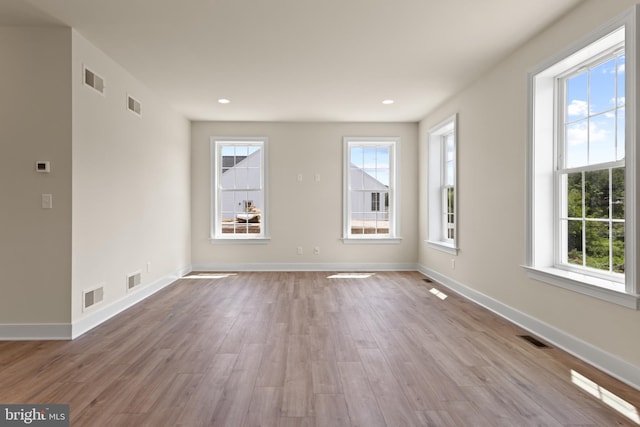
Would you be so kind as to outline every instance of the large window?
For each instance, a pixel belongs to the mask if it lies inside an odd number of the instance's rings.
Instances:
[[[557,109],[559,113],[558,122],[562,124],[558,136],[558,157],[555,184],[561,199],[558,208],[559,251],[558,264],[577,271],[588,270],[594,275],[600,273],[603,277],[623,283],[625,262],[624,243],[625,169],[625,65],[624,45],[618,44],[612,50],[592,61],[579,64],[577,69],[558,79],[559,104]]]
[[[530,75],[530,137],[528,157],[528,242],[527,264],[532,278],[638,309],[635,249],[636,182],[635,86],[635,11],[599,30],[566,52],[550,60]]]
[[[397,138],[344,138],[345,154],[345,200],[344,239],[392,239],[397,237],[396,222],[396,188],[395,165]]]
[[[456,150],[456,134],[457,116],[454,115],[429,130],[428,141],[428,187],[429,219],[428,242],[430,246],[453,254],[457,254],[457,200],[456,177],[457,173]]]
[[[213,138],[211,148],[213,168],[212,179],[213,194],[212,201],[212,239],[260,239],[266,237],[265,172],[266,138]]]

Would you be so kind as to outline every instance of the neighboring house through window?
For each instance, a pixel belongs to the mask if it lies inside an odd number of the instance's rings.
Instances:
[[[429,246],[457,255],[457,189],[456,185],[457,165],[456,159],[457,141],[457,115],[454,115],[430,129],[428,137],[428,201],[429,205],[428,240]]]
[[[389,241],[397,238],[396,211],[396,148],[399,138],[374,138],[344,137],[345,175],[344,204],[345,208],[344,229],[344,240],[352,239],[362,241],[379,238]]]
[[[550,60],[530,75],[530,136],[528,156],[528,268],[532,278],[638,309],[635,219],[636,215],[636,164],[635,103],[636,95],[635,14],[635,10],[598,30],[568,51]]]
[[[267,214],[265,203],[265,174],[266,138],[212,138],[211,147],[213,169],[212,178],[212,226],[211,234],[213,239],[260,239],[266,237],[265,220]]]

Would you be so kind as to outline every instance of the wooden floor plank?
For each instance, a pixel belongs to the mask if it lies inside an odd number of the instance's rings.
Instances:
[[[518,337],[526,331],[414,272],[378,272],[365,279],[329,279],[324,272],[249,272],[217,278],[203,274],[181,279],[73,341],[31,342],[0,342],[0,403],[69,403],[73,427],[130,426],[275,426],[288,427],[395,426],[409,425],[432,426],[639,426],[636,422],[605,404],[614,394],[635,418],[640,411],[640,392],[556,348],[539,349]],[[429,292],[434,287],[448,294],[443,301]],[[578,385],[581,381],[593,388],[586,391]]]

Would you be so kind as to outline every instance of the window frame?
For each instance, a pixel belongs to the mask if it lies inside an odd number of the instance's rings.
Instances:
[[[397,160],[399,156],[400,137],[343,137],[343,235],[342,239],[344,243],[400,243],[398,216],[399,218]],[[351,232],[352,209],[351,190],[351,148],[355,146],[379,146],[384,145],[389,147],[389,187],[387,191],[388,197],[379,196],[379,206],[381,212],[387,209],[388,200],[389,234],[355,234]]]
[[[638,97],[637,77],[638,63],[636,37],[639,9],[637,5],[625,13],[605,24],[569,47],[540,64],[528,73],[528,129],[526,165],[527,191],[527,238],[525,268],[530,278],[637,310],[640,302],[636,281],[638,266],[636,256],[639,237],[636,222],[638,199],[636,195],[638,158],[636,116]],[[557,176],[559,172],[559,156],[558,137],[560,122],[557,107],[564,95],[560,96],[559,80],[577,66],[588,62],[613,50],[621,35],[624,43],[625,63],[625,210],[625,270],[623,284],[606,274],[594,273],[585,268],[568,268],[560,263],[562,239],[559,235],[559,223],[561,212],[561,191]],[[605,169],[616,161],[608,164],[597,165],[596,169]]]
[[[428,238],[426,242],[429,247],[454,255],[458,254],[459,221],[458,212],[458,169],[457,164],[458,152],[458,114],[456,113],[429,129],[427,138],[428,152],[428,162],[427,187],[428,211],[429,215],[428,226]],[[447,157],[447,139],[451,135],[453,139],[453,183],[448,182],[447,175],[447,168],[449,161]],[[447,193],[453,189],[453,212],[449,212],[449,198]],[[454,219],[453,226],[449,225],[448,219],[452,214]],[[452,228],[453,238],[447,236]]]
[[[219,137],[213,136],[210,140],[211,174],[210,178],[211,188],[210,227],[210,242],[215,243],[265,243],[270,240],[268,224],[269,217],[267,192],[268,186],[268,175],[267,171],[268,159],[268,137]],[[260,175],[261,187],[257,190],[261,192],[260,209],[261,220],[260,225],[260,233],[222,233],[220,224],[218,220],[221,216],[221,208],[222,198],[219,184],[223,166],[220,154],[223,146],[244,145],[259,146],[261,151],[260,168]]]

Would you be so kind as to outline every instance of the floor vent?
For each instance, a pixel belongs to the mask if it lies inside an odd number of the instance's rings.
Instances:
[[[104,83],[104,79],[89,69],[85,67],[84,70],[84,83],[88,86],[92,88],[102,94],[104,94],[105,85]]]
[[[128,291],[141,284],[141,272],[137,272],[131,274],[127,276],[126,280],[127,286],[127,291]]]
[[[432,283],[432,280],[429,278],[423,278],[422,280],[427,283]]]
[[[528,335],[519,335],[519,337],[533,345],[538,348],[550,348],[549,346],[532,336]]]
[[[139,101],[129,95],[127,97],[127,106],[128,110],[139,116],[141,115],[141,105]]]
[[[83,311],[103,301],[104,293],[103,287],[101,286],[94,289],[83,291]]]

